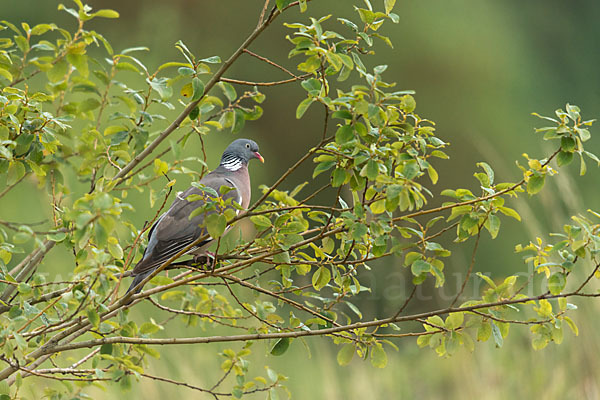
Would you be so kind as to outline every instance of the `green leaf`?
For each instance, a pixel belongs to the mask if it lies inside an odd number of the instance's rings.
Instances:
[[[416,276],[426,273],[430,273],[432,265],[423,260],[419,259],[417,259],[412,263],[411,268],[411,272]]]
[[[498,327],[494,322],[491,322],[491,329],[495,344],[498,348],[502,347],[503,343],[503,338],[499,328]]]
[[[353,115],[350,111],[346,110],[336,110],[331,116],[332,119],[342,119],[351,120],[353,119]]]
[[[362,314],[357,306],[352,303],[348,301],[345,301],[345,302],[348,306],[358,317],[362,319]]]
[[[352,126],[350,125],[343,125],[336,131],[335,138],[336,143],[341,144],[343,144],[350,141],[354,138],[354,130]]]
[[[529,179],[527,183],[527,192],[531,195],[537,194],[537,193],[541,191],[544,185],[545,181],[545,175],[532,175]]]
[[[541,337],[536,337],[536,338],[532,340],[532,346],[534,349],[535,350],[540,350],[544,348],[548,345],[549,340],[548,338],[544,336],[539,336]]]
[[[234,120],[232,125],[231,128],[232,133],[238,133],[243,130],[243,128],[245,125],[245,117],[244,112],[240,109],[236,108],[234,111]]]
[[[279,356],[284,354],[287,350],[289,347],[290,343],[290,339],[286,337],[282,338],[280,338],[273,346],[271,349],[270,354],[275,356]]]
[[[160,330],[160,326],[155,323],[149,322],[144,322],[140,327],[140,333],[143,334],[151,334],[156,332]]]
[[[2,76],[8,80],[10,82],[12,82],[13,78],[12,74],[7,70],[1,67],[0,68],[0,76]]]
[[[314,102],[314,98],[309,97],[305,99],[298,105],[298,106],[296,110],[296,118],[298,119],[302,118],[302,117],[310,105]]]
[[[279,11],[283,11],[288,5],[292,3],[293,0],[276,0],[276,5],[279,10]]]
[[[202,62],[213,64],[218,64],[222,62],[220,57],[218,56],[213,56],[199,60]]]
[[[422,257],[421,253],[415,252],[408,252],[405,256],[404,265],[406,266],[410,265],[415,261],[418,259],[421,259]]]
[[[395,4],[396,0],[384,0],[385,12],[385,13],[389,15],[389,14],[392,10]]]
[[[561,291],[565,288],[566,284],[566,279],[565,275],[561,272],[554,272],[548,279],[548,289],[553,295],[557,295],[561,293]]]
[[[437,171],[430,165],[427,169],[430,179],[433,184],[436,184],[438,180],[438,176],[439,178]]]
[[[194,91],[192,83],[186,83],[180,90],[180,92],[181,96],[190,98],[193,95]]]
[[[104,343],[100,348],[100,354],[106,354],[111,355],[112,353],[113,348],[112,343]]]
[[[460,327],[463,323],[464,319],[464,313],[460,312],[454,312],[456,313],[451,313],[446,319],[445,323],[445,327],[450,330],[456,329]]]
[[[200,112],[199,107],[195,107],[190,111],[189,116],[190,120],[194,120],[199,116]]]
[[[492,330],[491,325],[489,321],[485,321],[480,325],[477,331],[477,341],[481,341],[484,342],[488,340],[492,333]]]
[[[564,316],[563,318],[575,335],[578,336],[579,333],[578,328],[571,318],[567,316]]]
[[[572,161],[574,157],[574,153],[565,151],[560,151],[557,156],[557,165],[560,167],[567,165],[572,162]]]
[[[587,170],[587,169],[585,161],[583,157],[584,156],[580,154],[580,176],[584,176]]]
[[[318,164],[314,169],[312,177],[314,178],[321,173],[326,171],[330,169],[337,164],[336,163],[335,161],[326,161],[328,162],[323,162]]]
[[[312,96],[317,96],[320,94],[321,88],[321,82],[314,78],[310,78],[312,79],[305,80],[301,82],[301,86]]]
[[[213,213],[206,216],[205,221],[205,225],[210,236],[214,239],[220,237],[224,232],[226,228],[227,222],[226,217],[222,214]]]
[[[9,186],[15,183],[25,175],[26,171],[25,167],[23,163],[19,161],[11,161],[8,170],[7,174],[6,185]]]
[[[374,160],[370,159],[361,170],[360,173],[361,176],[365,176],[369,179],[371,180],[375,180],[379,173],[379,167],[378,163]]]
[[[54,24],[38,24],[31,29],[31,35],[41,35],[47,32],[47,31],[56,29],[58,27]]]
[[[30,285],[24,282],[21,282],[17,287],[17,291],[21,294],[27,294],[32,292],[32,289]]]
[[[47,235],[47,238],[58,243],[58,242],[62,242],[67,236],[66,232],[57,232],[55,233],[51,233]]]
[[[580,128],[576,128],[577,133],[578,133],[580,138],[582,142],[584,142],[590,139],[591,137],[589,130]]]
[[[534,310],[538,313],[538,315],[544,318],[547,318],[552,316],[552,305],[549,301],[545,299],[541,299],[540,301],[539,299],[539,306],[535,307],[534,306]]]
[[[192,80],[193,94],[191,101],[196,101],[200,99],[203,96],[205,88],[204,84],[198,77],[194,77]]]
[[[174,280],[173,279],[166,276],[163,276],[159,275],[154,277],[150,280],[150,283],[157,286],[161,286],[170,284],[174,282]]]
[[[93,98],[87,98],[80,103],[78,108],[79,112],[85,112],[93,110],[101,105],[101,103],[97,100]]]
[[[219,82],[218,84],[224,93],[224,94],[229,101],[232,102],[237,98],[237,94],[235,88],[230,83],[226,82]]]
[[[485,226],[489,232],[493,240],[497,237],[500,227],[500,220],[496,215],[490,214],[486,222]]]
[[[366,24],[370,24],[373,23],[376,18],[375,14],[373,11],[365,9],[360,8],[356,8],[357,11],[362,22]]]
[[[67,55],[66,59],[70,63],[75,67],[81,76],[87,78],[89,74],[88,59],[87,55],[79,54],[74,54],[72,53]]]
[[[86,312],[88,319],[92,326],[97,328],[100,322],[100,318],[99,315],[95,309],[91,308],[89,308]]]
[[[384,198],[373,203],[369,206],[371,210],[374,214],[380,214],[386,211],[386,205],[385,207],[386,201]]]
[[[573,152],[576,148],[576,142],[572,137],[566,136],[561,138],[561,150],[567,152]]]
[[[163,175],[167,173],[169,169],[169,167],[167,163],[157,158],[157,159],[154,160],[154,171],[155,175]]]
[[[271,220],[267,217],[263,215],[254,215],[256,216],[251,216],[250,219],[255,225],[256,226],[262,229],[267,228],[272,226],[272,224]]]
[[[329,269],[321,265],[315,272],[312,277],[312,284],[315,290],[319,291],[328,284],[331,278],[331,273]]]
[[[501,206],[496,208],[505,215],[514,218],[519,221],[521,221],[521,219],[520,215],[513,209],[507,207]]]
[[[494,180],[494,173],[491,167],[487,163],[483,162],[480,162],[476,164],[485,170],[485,172],[489,179],[490,184],[493,184]]]
[[[290,262],[290,257],[289,252],[285,251],[274,255],[273,258],[273,262],[279,264],[289,264]]]
[[[155,78],[150,81],[150,87],[158,93],[162,101],[168,100],[172,96],[173,92],[172,88],[168,85],[169,81],[167,78]]]
[[[193,68],[187,67],[181,67],[179,68],[178,69],[178,74],[182,76],[190,76],[194,74],[195,72]]]
[[[371,348],[371,363],[374,367],[379,368],[384,368],[387,364],[388,358],[387,360],[387,355],[382,345],[378,343],[378,344],[372,347]]]
[[[120,15],[117,11],[109,9],[102,9],[98,11],[92,14],[91,13],[91,17],[113,18],[119,18]]]
[[[116,259],[122,259],[123,257],[123,251],[121,247],[116,238],[112,236],[108,238],[108,249],[111,255]]]
[[[340,56],[335,53],[330,52],[326,52],[326,57],[330,64],[335,70],[335,71],[339,71],[342,67],[343,66],[343,62]]]
[[[334,187],[338,187],[342,185],[345,182],[346,178],[346,171],[341,168],[337,168],[333,171],[332,176],[332,186]]]
[[[337,354],[337,361],[340,366],[344,366],[349,364],[353,358],[356,351],[353,344],[344,344],[340,349]]]
[[[366,225],[360,222],[356,222],[352,227],[351,231],[352,235],[352,238],[357,241],[362,239],[364,235],[368,234],[368,229]]]
[[[404,95],[402,98],[400,107],[407,113],[411,113],[415,110],[416,106],[416,102],[413,96],[409,95]]]
[[[480,272],[477,272],[476,275],[487,282],[489,286],[495,289],[497,287],[495,283],[494,283],[492,279],[485,275]]]

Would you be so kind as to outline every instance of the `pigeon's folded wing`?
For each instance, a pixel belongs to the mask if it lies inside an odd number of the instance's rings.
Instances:
[[[211,196],[199,188],[192,187],[184,192],[178,193],[176,199],[168,210],[158,219],[149,232],[148,244],[142,259],[133,270],[133,275],[139,275],[156,268],[202,236],[206,235],[206,229],[202,227],[205,216],[213,212],[201,213],[190,219],[189,217],[195,209],[205,204],[204,200],[189,201],[188,196],[193,195]],[[222,196],[226,201],[231,197],[236,203],[241,203],[241,194],[232,180],[216,174],[208,174],[200,183],[218,192],[222,186],[234,188]],[[196,245],[186,253],[191,252],[211,241],[210,237]]]

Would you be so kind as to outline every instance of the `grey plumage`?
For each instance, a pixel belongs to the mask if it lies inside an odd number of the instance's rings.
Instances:
[[[150,230],[148,237],[148,243],[143,257],[133,269],[134,280],[128,290],[129,293],[134,288],[163,263],[202,236],[206,235],[206,229],[200,226],[208,213],[202,213],[189,220],[192,211],[203,204],[203,200],[187,201],[188,195],[207,195],[200,188],[190,187],[185,191],[178,194],[168,210],[158,218]],[[264,163],[263,157],[258,153],[258,146],[254,141],[247,139],[237,139],[230,144],[223,153],[219,167],[202,178],[199,183],[218,192],[222,186],[234,188],[221,196],[225,200],[232,199],[244,208],[248,207],[251,194],[250,180],[247,167],[249,160],[255,158]],[[206,250],[210,245],[211,237],[191,249],[185,254],[192,254],[197,257],[206,255]],[[141,286],[136,291],[141,291]]]

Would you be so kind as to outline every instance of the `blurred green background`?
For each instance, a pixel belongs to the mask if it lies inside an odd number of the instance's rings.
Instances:
[[[548,115],[568,102],[580,106],[585,119],[600,117],[600,2],[570,2],[555,0],[407,0],[398,2],[395,11],[400,17],[400,24],[385,23],[382,33],[390,37],[395,49],[377,42],[376,55],[365,59],[370,67],[388,63],[385,80],[398,82],[398,89],[416,89],[417,113],[436,122],[439,137],[451,143],[450,160],[438,162],[440,181],[434,191],[458,187],[477,188],[473,174],[476,162],[485,160],[495,168],[498,181],[516,181],[520,174],[514,163],[525,152],[536,158],[549,152],[532,128],[545,125],[530,112]],[[372,367],[356,358],[348,367],[339,367],[334,359],[337,349],[321,339],[307,339],[311,357],[297,340],[283,359],[270,356],[264,343],[253,345],[255,365],[267,364],[290,377],[287,385],[296,399],[360,399],[365,398],[472,399],[538,398],[561,399],[600,398],[599,370],[600,324],[596,317],[600,306],[590,301],[572,316],[581,329],[578,339],[568,332],[562,345],[533,351],[527,327],[514,327],[501,350],[491,343],[477,344],[474,354],[463,350],[450,359],[442,359],[429,349],[419,350],[412,338],[399,342],[400,352],[389,352],[390,362],[384,371]],[[226,58],[255,26],[262,0],[203,0],[87,1],[94,8],[113,8],[121,13],[120,20],[93,20],[88,28],[101,32],[117,51],[131,46],[148,46],[150,51],[139,55],[151,68],[180,57],[173,44],[181,38],[196,55]],[[572,214],[598,208],[599,171],[590,165],[587,176],[578,178],[578,160],[550,181],[541,196],[512,203],[526,220],[521,224],[505,219],[497,240],[483,239],[476,268],[495,277],[528,270],[519,255],[513,253],[514,246],[549,231],[558,232]],[[305,96],[303,88],[288,85],[265,89],[264,117],[247,125],[241,136],[256,139],[268,163],[251,167],[255,192],[259,183],[270,184],[321,137],[322,110],[315,106],[300,120],[295,119],[295,107]],[[216,348],[199,346],[164,349],[161,361],[152,361],[148,372],[208,387],[221,375]],[[281,24],[329,14],[357,19],[351,5],[363,5],[360,1],[315,0],[309,4],[308,13],[286,12],[250,48],[294,70],[295,60],[286,58],[291,45],[284,39],[289,30]],[[373,292],[362,298],[361,308],[367,318],[380,317],[401,305],[408,287],[402,267],[389,260],[367,277]],[[56,10],[57,2],[34,0],[2,0],[2,20],[33,23],[50,22],[73,27],[74,19]],[[441,307],[460,282],[454,274],[465,270],[472,244],[460,247],[446,243],[454,252],[447,265],[447,293],[426,286],[420,300],[412,303],[409,312]],[[21,215],[48,214],[33,184],[4,198],[0,217]],[[284,73],[244,56],[225,76],[258,81],[285,79]],[[197,398],[197,392],[147,380],[136,383],[128,397],[162,398],[166,397]],[[210,166],[215,166],[222,149],[233,137],[228,131],[208,136]],[[311,178],[310,164],[293,175],[286,189]],[[215,332],[181,327],[180,336],[211,335]],[[119,398],[117,390],[99,391],[92,391],[93,398]],[[598,127],[593,128],[589,151],[599,153]],[[46,266],[60,265],[60,255],[52,256]],[[147,194],[127,201],[148,203]],[[148,215],[134,215],[140,226]],[[135,312],[157,312],[143,306]],[[476,286],[466,295],[478,296]],[[373,0],[375,6],[381,8],[383,1]]]

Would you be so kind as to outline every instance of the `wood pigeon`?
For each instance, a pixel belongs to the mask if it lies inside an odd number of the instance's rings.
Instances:
[[[200,188],[191,187],[183,192],[179,192],[168,210],[162,214],[150,229],[148,237],[148,243],[141,261],[137,263],[132,272],[134,279],[127,292],[127,294],[163,263],[200,237],[206,234],[206,228],[201,226],[207,213],[202,213],[189,220],[190,213],[203,204],[203,200],[187,201],[188,196],[205,194]],[[218,193],[222,186],[233,188],[221,197],[225,200],[231,198],[244,208],[248,207],[251,195],[250,177],[248,171],[248,162],[255,158],[264,163],[264,158],[260,155],[258,146],[254,141],[247,139],[237,139],[226,148],[222,156],[218,168],[204,176],[199,183],[213,189]],[[197,258],[207,255],[207,250],[213,238],[209,238],[192,248],[185,254],[192,254]],[[141,286],[136,292],[140,292]]]

